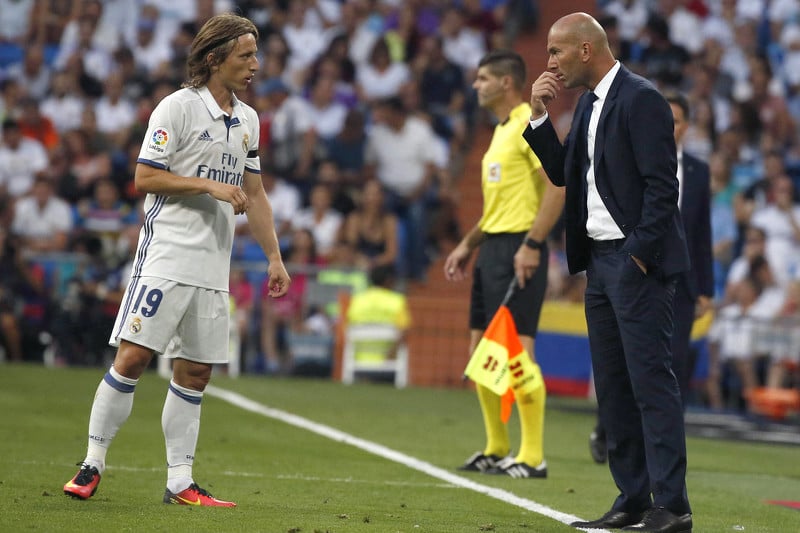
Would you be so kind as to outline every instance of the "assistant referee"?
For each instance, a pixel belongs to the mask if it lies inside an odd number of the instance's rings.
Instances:
[[[509,305],[522,345],[535,362],[534,343],[547,282],[548,252],[546,238],[562,211],[564,204],[564,189],[553,186],[545,175],[540,162],[521,136],[529,122],[531,109],[523,95],[526,79],[526,67],[521,57],[512,51],[494,50],[481,59],[473,87],[477,92],[478,104],[492,113],[498,120],[490,145],[482,160],[483,213],[479,221],[448,256],[444,266],[446,279],[459,282],[467,277],[466,268],[475,249],[480,249],[473,271],[470,310],[470,354],[474,351],[486,328],[500,305],[513,278],[517,279],[518,289]],[[548,475],[543,450],[543,425],[546,392],[544,386],[517,399],[521,429],[521,441],[518,454],[512,458],[507,425],[501,420],[501,397],[481,385],[476,385],[486,432],[486,446],[467,460],[459,469],[512,476],[518,478],[543,478]]]

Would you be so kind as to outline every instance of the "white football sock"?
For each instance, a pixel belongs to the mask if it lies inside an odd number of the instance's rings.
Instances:
[[[124,423],[131,413],[134,397],[134,391],[138,380],[125,377],[118,373],[112,366],[105,375],[99,385],[93,402],[89,424],[89,433],[87,454],[84,462],[97,468],[100,473],[104,472],[106,455],[111,442],[119,429]]]
[[[192,468],[199,432],[202,392],[193,390],[177,385],[173,379],[170,383],[162,414],[162,427],[165,438],[168,470],[167,489],[173,493],[177,493],[189,487],[193,483]]]

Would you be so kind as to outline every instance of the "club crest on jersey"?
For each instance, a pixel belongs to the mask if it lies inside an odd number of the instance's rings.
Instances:
[[[142,329],[142,323],[140,317],[136,317],[130,322],[129,329],[132,334],[136,334],[140,332]]]
[[[169,141],[169,133],[164,127],[156,127],[153,131],[148,144],[147,150],[159,154],[164,154],[166,151],[166,147]]]
[[[244,153],[247,154],[249,150],[248,151],[249,145],[249,134],[245,133],[243,136],[242,141],[242,145]]]

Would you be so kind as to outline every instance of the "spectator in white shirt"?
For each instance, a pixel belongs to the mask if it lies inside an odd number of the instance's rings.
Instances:
[[[18,198],[28,193],[31,189],[36,178],[46,170],[48,163],[47,151],[39,141],[23,136],[19,123],[15,120],[8,118],[3,121],[2,128],[3,135],[0,147],[0,189],[13,198]]]
[[[753,212],[750,222],[753,226],[761,228],[766,235],[766,258],[773,267],[773,273],[779,284],[784,285],[791,279],[795,277],[800,269],[800,205],[793,202],[794,188],[792,181],[787,176],[779,176],[773,183],[772,190],[774,201]]]
[[[53,184],[47,178],[36,178],[31,195],[21,198],[16,202],[14,216],[12,224],[12,234],[16,236],[21,244],[23,249],[32,252],[51,252],[66,251],[69,235],[73,227],[73,214],[69,204],[55,195]]]
[[[306,229],[312,232],[318,255],[325,258],[330,255],[337,241],[343,221],[343,215],[332,208],[332,197],[331,192],[326,185],[317,184],[311,190],[309,207],[301,209],[294,218],[292,226],[296,229]]]
[[[121,148],[128,139],[130,128],[134,125],[136,118],[136,106],[124,96],[124,80],[120,72],[113,72],[105,81],[103,85],[104,89],[103,96],[95,103],[95,117],[98,131],[107,136],[111,145]]]
[[[157,37],[157,19],[158,13],[153,6],[144,6],[140,17],[136,25],[136,33],[130,45],[136,66],[153,75],[167,69],[173,55],[173,49],[169,41]],[[173,74],[171,71],[165,74]]]
[[[46,96],[50,88],[51,70],[44,60],[44,49],[41,45],[35,44],[27,47],[23,61],[9,66],[7,70],[7,76],[17,80],[28,96],[41,100]]]
[[[84,15],[75,22],[77,31],[76,38],[72,44],[62,44],[54,63],[55,70],[65,70],[72,59],[77,57],[82,62],[84,71],[89,75],[97,80],[104,80],[110,72],[113,64],[111,52],[99,45],[93,37],[98,26],[98,21],[90,16]]]
[[[336,80],[328,76],[320,76],[311,87],[309,98],[310,109],[314,118],[314,126],[320,141],[328,142],[341,132],[348,111],[345,105],[335,100],[336,92]]]
[[[36,0],[0,0],[0,42],[10,42],[22,45],[28,43],[32,27],[32,22],[31,17]]]
[[[320,21],[315,12],[309,8],[305,1],[298,0],[289,3],[287,21],[282,30],[282,34],[285,39],[290,51],[288,66],[293,84],[298,85],[299,80],[303,78],[306,71],[327,47],[327,40],[320,26]],[[307,16],[308,12],[312,16]]]
[[[436,166],[439,155],[439,143],[430,125],[425,121],[415,116],[409,116],[400,98],[391,98],[379,102],[373,109],[374,125],[368,133],[365,155],[365,178],[377,177],[386,189],[388,205],[400,219],[406,231],[407,239],[401,254],[406,263],[402,275],[422,280],[427,263],[426,250],[428,238],[429,209],[436,195]]]
[[[77,86],[77,81],[72,74],[65,72],[57,72],[53,77],[50,95],[41,103],[40,111],[52,121],[60,133],[80,127],[84,104],[83,99],[78,95]]]
[[[392,62],[388,46],[384,39],[380,39],[375,42],[367,63],[362,64],[357,67],[356,78],[357,91],[360,101],[366,104],[372,103],[378,100],[399,95],[401,86],[411,78],[409,66],[402,62]]]
[[[444,54],[449,61],[461,67],[466,79],[474,79],[479,61],[487,53],[485,37],[481,32],[467,26],[463,11],[456,7],[451,7],[445,11],[441,22],[440,31],[442,38]]]

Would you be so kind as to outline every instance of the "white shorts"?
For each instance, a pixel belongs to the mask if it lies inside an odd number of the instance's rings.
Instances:
[[[137,277],[130,279],[108,343],[113,346],[119,346],[120,339],[148,348],[168,358],[180,358],[208,364],[228,363],[230,300],[227,292],[186,285],[174,281],[152,277]]]

